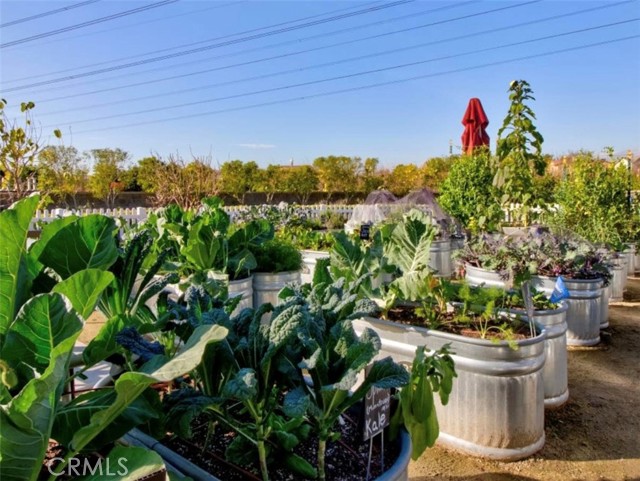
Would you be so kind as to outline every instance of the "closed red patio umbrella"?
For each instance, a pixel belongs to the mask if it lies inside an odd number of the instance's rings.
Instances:
[[[461,122],[465,127],[464,131],[461,138],[463,153],[472,154],[474,148],[481,146],[489,146],[490,140],[488,135],[485,130],[489,123],[489,121],[485,113],[479,98],[472,98],[469,102],[468,106]]]

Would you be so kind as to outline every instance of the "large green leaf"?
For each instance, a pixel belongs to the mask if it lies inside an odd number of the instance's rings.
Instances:
[[[43,373],[49,364],[52,351],[57,345],[66,339],[76,336],[82,329],[83,323],[67,298],[57,293],[38,295],[29,300],[18,313],[15,321],[8,332],[0,357],[14,366],[21,364],[34,368],[39,373]]]
[[[29,252],[36,260],[45,249],[49,241],[64,227],[77,221],[79,217],[74,215],[62,217],[45,224],[40,233],[38,240],[30,247]]]
[[[107,269],[114,263],[118,256],[115,238],[116,225],[114,220],[105,216],[95,214],[79,218],[75,221],[63,227],[53,235],[37,259],[45,265],[51,268],[64,279],[81,270],[90,268]]]
[[[110,452],[107,457],[100,461],[103,469],[100,471],[96,470],[96,474],[89,474],[75,479],[78,481],[111,481],[128,479],[133,480],[144,479],[149,476],[166,468],[163,460],[159,454],[147,448],[130,446],[116,446]],[[176,480],[181,479],[186,480],[192,478],[175,478]],[[109,465],[110,471],[106,470]]]
[[[39,196],[31,196],[13,205],[0,213],[0,345],[5,334],[21,306],[29,296],[31,281],[26,260],[26,241],[30,223],[37,207]]]
[[[216,325],[206,325],[196,328],[181,351],[172,359],[164,365],[149,374],[137,372],[128,372],[124,374],[116,381],[115,388],[116,399],[105,408],[92,414],[90,423],[75,432],[69,446],[72,451],[81,451],[97,436],[120,416],[130,404],[134,402],[138,397],[148,386],[157,381],[169,381],[195,369],[201,361],[203,352],[208,344],[212,342],[217,342],[225,338],[227,334],[227,329]]]
[[[49,440],[55,412],[68,374],[68,362],[78,333],[57,344],[51,352],[50,363],[43,375],[30,381],[9,404],[0,406],[0,424],[1,428],[0,443],[0,480],[5,481],[34,481],[38,476]]]
[[[220,265],[223,239],[213,226],[209,225],[203,220],[199,220],[191,226],[188,239],[186,243],[181,249],[181,254],[184,255],[188,262],[196,268],[200,270],[207,270],[215,268],[221,269],[225,266]]]
[[[81,395],[68,404],[60,408],[56,415],[52,431],[52,438],[63,445],[69,445],[75,433],[88,424],[94,414],[107,409],[117,401],[117,392],[111,389],[88,392]],[[159,399],[156,391],[149,389],[128,405],[124,411],[108,425],[108,429],[103,430],[83,449],[90,452],[117,440],[133,428],[159,416]]]
[[[101,328],[95,337],[89,343],[85,348],[83,352],[83,359],[86,367],[89,367],[103,360],[118,351],[118,346],[116,342],[116,336],[122,329],[128,325],[125,316],[119,315],[108,319],[106,323]]]
[[[436,232],[429,217],[425,214],[417,210],[413,209],[403,217],[403,221],[397,224],[392,233],[390,240],[390,246],[387,253],[390,262],[399,268],[403,274],[407,274],[427,269],[429,264],[431,242]]]
[[[226,337],[228,330],[222,326],[216,325],[203,325],[196,328],[193,333],[178,354],[172,359],[164,365],[149,374],[159,381],[167,382],[172,380],[179,376],[192,371],[200,364],[203,354],[208,344],[221,341]]]
[[[403,221],[397,224],[393,230],[387,245],[386,254],[390,263],[400,269],[402,276],[396,279],[391,283],[390,288],[399,292],[403,300],[410,301],[420,300],[426,277],[429,272],[430,249],[432,241],[436,233],[436,229],[431,223],[430,217],[420,211],[413,209],[403,217]]]
[[[84,319],[88,318],[93,312],[102,292],[115,279],[112,273],[98,269],[86,269],[76,273],[59,283],[53,288],[52,292],[57,292],[66,296],[71,302],[74,308],[80,315]]]
[[[92,412],[89,423],[85,425],[73,433],[73,436],[67,447],[73,452],[80,452],[100,434],[117,420],[128,407],[145,391],[147,387],[157,381],[154,378],[145,374],[134,372],[126,372],[116,382],[114,388],[115,398],[102,409]]]

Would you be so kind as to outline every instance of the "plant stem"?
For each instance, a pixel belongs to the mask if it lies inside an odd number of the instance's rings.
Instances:
[[[267,481],[269,480],[267,464],[266,457],[266,450],[264,440],[260,438],[257,443],[259,458],[260,467],[262,475],[263,481]],[[261,435],[260,431],[263,429],[259,428],[259,436]]]
[[[319,440],[317,461],[318,465],[318,479],[322,481],[326,480],[325,467],[326,440],[322,436]]]

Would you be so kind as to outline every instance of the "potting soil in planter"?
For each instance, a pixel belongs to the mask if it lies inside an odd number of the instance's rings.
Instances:
[[[257,461],[257,453],[254,465],[238,466],[226,461],[224,452],[237,434],[219,425],[215,433],[209,441],[209,448],[203,454],[202,447],[206,437],[205,427],[194,428],[194,437],[189,440],[175,438],[163,441],[164,445],[223,481],[262,481]],[[359,416],[358,410],[351,410],[347,416],[342,416],[345,422],[341,427],[341,437],[337,442],[327,442],[326,461],[326,481],[365,481],[369,451],[369,441],[362,441],[362,427],[356,420]],[[315,466],[317,453],[317,437],[312,436],[294,449],[295,454],[303,457]],[[271,463],[269,473],[271,481],[290,481],[306,479],[299,475],[292,473],[284,467]],[[374,438],[370,480],[374,480],[383,473],[381,462],[380,435]],[[389,469],[397,459],[400,452],[400,439],[391,442],[385,438],[384,469]]]

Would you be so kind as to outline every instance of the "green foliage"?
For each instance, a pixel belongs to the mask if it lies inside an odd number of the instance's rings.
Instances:
[[[429,188],[436,191],[440,191],[443,183],[448,176],[455,163],[460,159],[460,156],[452,156],[446,157],[434,157],[427,160],[420,169],[424,180],[424,185]]]
[[[129,159],[129,154],[121,149],[114,149],[104,148],[104,149],[92,149],[89,154],[93,164],[92,172],[89,182],[89,191],[96,197],[104,200],[108,207],[112,207],[119,193],[124,190],[126,186],[125,179],[126,169],[125,171],[126,164]]]
[[[232,279],[237,279],[246,277],[259,266],[254,253],[258,247],[274,238],[274,228],[267,220],[254,220],[233,229],[228,241],[228,252],[227,271]]]
[[[112,253],[116,250],[112,229],[112,220],[97,215],[81,219],[71,218],[54,223],[32,247],[30,251],[26,251],[26,232],[39,198],[33,195],[0,214],[3,241],[0,245],[2,260],[9,254],[13,257],[0,262],[0,295],[3,299],[0,338],[0,363],[2,374],[0,389],[0,421],[3,425],[0,440],[0,478],[11,480],[35,480],[39,474],[57,416],[62,412],[61,395],[66,384],[73,347],[83,327],[83,317],[92,312],[102,292],[115,277],[106,270],[113,262]],[[126,373],[117,383],[115,400],[111,403],[103,403],[80,428],[69,433],[65,459],[57,469],[62,470],[68,460],[97,439],[114,440],[104,433],[155,378]],[[133,426],[125,425],[120,432]],[[54,285],[54,292],[47,292]]]
[[[385,182],[385,188],[389,190],[398,196],[403,196],[413,190],[415,190],[424,186],[423,180],[420,171],[419,167],[413,164],[397,164]]]
[[[453,387],[453,378],[457,377],[448,344],[439,350],[430,355],[426,354],[430,351],[423,346],[417,348],[412,367],[408,384],[401,389],[399,396],[400,404],[391,421],[391,437],[396,437],[400,427],[404,426],[409,432],[412,442],[412,459],[417,460],[427,447],[433,446],[439,434],[439,427],[434,400],[434,393],[438,394],[443,405],[448,404],[448,399]]]
[[[254,190],[258,184],[259,180],[259,169],[256,163],[252,161],[246,163],[239,160],[234,160],[223,163],[220,170],[222,191],[234,197],[240,204],[245,204],[244,200],[246,195]]]
[[[114,263],[118,255],[115,244],[116,224],[112,218],[96,214],[79,217],[73,217],[73,221],[65,225],[49,238],[42,237],[37,243],[46,242],[46,246],[37,259],[46,267],[53,269],[62,279],[66,279],[73,274],[83,269],[94,268],[107,269]]]
[[[528,226],[530,219],[530,210],[534,205],[534,199],[533,180],[535,176],[544,174],[546,163],[542,153],[543,137],[537,130],[533,122],[536,118],[534,111],[526,104],[535,99],[532,95],[533,91],[525,80],[516,80],[511,83],[509,88],[511,105],[501,127],[498,131],[497,158],[497,167],[493,181],[493,185],[499,190],[500,205],[507,207],[511,204],[519,204],[519,210],[513,214],[523,225]]]
[[[448,176],[442,184],[438,200],[444,209],[452,216],[458,220],[472,232],[496,230],[503,218],[503,213],[498,200],[498,191],[492,184],[494,174],[492,166],[491,156],[488,150],[477,149],[473,156],[463,156],[454,163]]]
[[[335,238],[332,232],[313,230],[303,226],[292,226],[290,227],[285,227],[276,233],[276,237],[284,240],[292,244],[297,248],[301,250],[313,250],[318,251],[323,250],[329,250],[335,245]]]
[[[519,237],[482,235],[470,240],[456,257],[463,262],[482,269],[498,272],[508,283],[517,285],[534,275],[554,277],[561,276],[579,279],[608,278],[609,274],[605,264],[605,252],[597,249],[591,244],[573,236],[559,235],[546,232],[531,232],[526,236]]]
[[[358,184],[358,177],[362,168],[362,160],[358,157],[332,156],[315,158],[313,165],[316,170],[321,186],[323,192],[336,193],[340,192],[349,193],[354,192]]]
[[[629,174],[624,165],[608,164],[587,152],[581,152],[574,161],[571,169],[559,184],[556,191],[557,210],[549,222],[559,229],[566,229],[574,232],[591,242],[612,246],[627,241],[637,240],[640,229],[640,212],[637,207],[638,201],[632,206],[628,205]]]
[[[270,272],[274,273],[294,271],[300,270],[302,265],[302,257],[299,250],[290,243],[279,239],[273,239],[257,246],[253,251],[257,262],[255,272]]]
[[[4,110],[7,104],[6,99],[0,99],[0,171],[3,175],[0,179],[0,188],[8,189],[10,200],[13,202],[22,198],[27,194],[28,180],[36,175],[36,168],[35,161],[42,148],[40,141],[40,133],[37,129],[30,112],[36,107],[32,101],[21,103],[20,110],[24,117],[21,124],[7,117]],[[56,138],[61,138],[61,131],[57,129],[52,132]]]
[[[43,196],[52,195],[63,200],[68,205],[67,201],[71,200],[73,208],[77,207],[76,195],[86,190],[88,183],[88,170],[83,163],[82,158],[74,146],[48,146],[38,154],[38,188]]]

